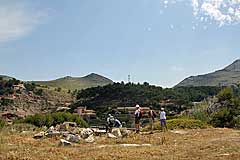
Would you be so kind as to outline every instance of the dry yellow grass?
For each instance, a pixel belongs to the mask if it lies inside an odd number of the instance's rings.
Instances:
[[[0,159],[6,160],[7,159],[41,160],[52,159],[72,160],[76,159],[87,160],[155,160],[163,159],[165,160],[172,159],[204,159],[213,160],[224,159],[222,160],[231,159],[235,160],[240,158],[240,131],[229,129],[216,129],[210,128],[208,129],[183,130],[188,133],[183,134],[179,134],[168,132],[163,135],[163,133],[156,133],[148,135],[130,135],[130,137],[122,139],[108,139],[104,137],[98,137],[94,143],[90,144],[84,142],[67,147],[58,147],[59,138],[49,138],[37,140],[32,138],[33,133],[24,134],[20,133],[11,134],[4,132],[0,132]],[[125,147],[118,145],[123,143],[151,144],[151,146],[137,147]],[[165,142],[163,145],[161,142],[163,136],[165,136]]]

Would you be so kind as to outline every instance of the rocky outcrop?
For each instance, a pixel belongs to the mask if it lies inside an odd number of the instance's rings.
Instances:
[[[207,110],[208,114],[212,114],[217,112],[222,109],[227,107],[231,107],[232,106],[230,102],[228,101],[223,101],[221,102],[214,102],[210,103],[208,107],[207,106]]]
[[[63,109],[67,109],[68,104],[72,102],[73,100],[72,96],[70,94],[66,93],[60,93],[55,91],[49,90],[45,89],[47,90],[44,90],[41,96],[35,94],[31,92],[23,91],[20,93],[15,93],[11,95],[8,95],[0,96],[0,99],[6,99],[12,102],[6,105],[1,105],[0,110],[0,118],[2,118],[9,122],[14,121],[12,120],[23,118],[27,116],[36,114],[37,113],[45,113],[55,111],[60,108]],[[12,115],[17,115],[15,116]]]

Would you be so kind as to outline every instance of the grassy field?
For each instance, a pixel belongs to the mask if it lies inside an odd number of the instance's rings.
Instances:
[[[171,131],[165,133],[157,132],[153,134],[136,135],[132,133],[128,138],[118,139],[109,139],[105,137],[96,137],[96,141],[90,144],[82,141],[80,144],[74,144],[68,147],[58,147],[58,144],[60,137],[56,138],[49,138],[36,140],[32,138],[33,133],[29,132],[23,133],[9,133],[5,131],[0,131],[0,159],[4,160],[9,159],[25,159],[23,160],[31,159],[36,160],[57,159],[68,160],[66,159],[97,160],[140,160],[179,159],[204,159],[213,160],[224,159],[222,160],[231,159],[235,160],[240,158],[240,131],[229,129],[217,129],[210,128],[206,129],[180,130],[175,133]],[[151,146],[129,147],[119,145],[122,144],[151,144]],[[165,142],[162,144],[163,137],[165,137]]]

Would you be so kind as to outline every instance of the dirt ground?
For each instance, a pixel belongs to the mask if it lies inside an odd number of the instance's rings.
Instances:
[[[161,159],[168,160],[168,159],[173,160],[203,159],[210,160],[223,160],[230,159],[235,160],[240,159],[240,130],[224,129],[218,129],[210,128],[207,129],[181,130],[169,131],[165,133],[157,132],[153,134],[143,134],[139,135],[133,134],[127,138],[119,139],[111,139],[104,137],[96,137],[96,141],[92,143],[81,142],[80,144],[73,144],[72,146],[58,147],[59,139],[62,137],[39,139],[37,140],[32,138],[33,133],[26,132],[24,133],[8,133],[4,131],[0,132],[0,159],[4,160],[8,159],[41,160],[53,159],[71,160],[117,160],[157,160]],[[128,144],[138,144],[141,146],[134,145],[132,146]]]

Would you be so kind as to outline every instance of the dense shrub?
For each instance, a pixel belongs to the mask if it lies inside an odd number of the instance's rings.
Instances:
[[[221,90],[217,96],[218,100],[221,102],[222,101],[226,101],[226,100],[230,101],[234,96],[234,93],[232,88],[230,87],[226,87],[225,89]]]
[[[209,122],[215,127],[225,127],[234,128],[238,128],[239,124],[240,126],[239,119],[240,119],[239,117],[240,113],[239,115],[239,110],[236,110],[232,108],[224,108],[214,114],[212,117],[211,121]]]
[[[43,89],[35,89],[34,92],[36,95],[42,96],[43,94]]]
[[[195,106],[193,112],[188,116],[195,119],[198,119],[211,125],[214,127],[221,127],[236,128],[240,128],[240,99],[239,94],[235,94],[240,90],[237,88],[225,87],[227,88],[223,88],[219,93],[218,92],[217,99],[213,101],[215,103],[210,105],[208,103],[206,104],[203,103]],[[211,111],[212,110],[213,111],[208,112],[209,106]]]
[[[24,83],[24,87],[25,87],[27,91],[34,91],[36,87],[36,84],[34,83]]]
[[[77,114],[72,114],[68,112],[57,112],[53,113],[41,114],[36,114],[33,116],[29,116],[22,120],[19,120],[15,122],[18,123],[29,123],[34,125],[38,127],[47,126],[47,127],[54,126],[58,124],[60,124],[67,121],[68,122],[75,122],[81,127],[86,127],[89,125]]]
[[[14,102],[12,99],[5,98],[2,98],[1,100],[0,98],[0,106],[7,106],[15,103]]]
[[[218,102],[222,103],[223,101],[225,102],[224,105],[226,106],[222,106],[222,109],[211,115],[211,117],[210,124],[211,124],[215,127],[222,127],[235,128],[239,128],[240,124],[240,97],[239,99],[238,95],[234,94],[234,90],[230,87],[226,87],[228,88],[224,88],[217,96],[218,100]]]
[[[0,95],[10,95],[14,93],[14,85],[18,85],[20,82],[20,81],[13,78],[13,79],[6,80],[0,79]]]

